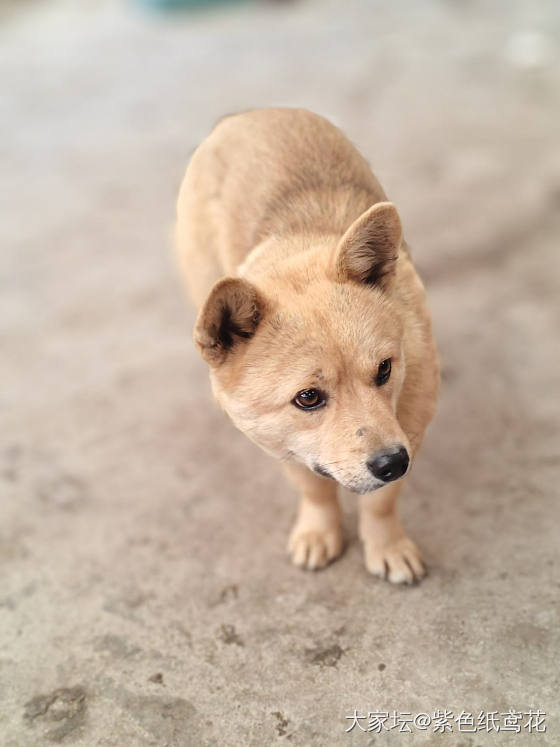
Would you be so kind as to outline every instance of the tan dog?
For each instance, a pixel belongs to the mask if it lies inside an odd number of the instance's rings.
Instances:
[[[400,218],[364,160],[343,134],[326,120],[305,110],[264,109],[224,118],[194,154],[179,193],[176,238],[179,259],[190,293],[200,309],[194,332],[195,343],[209,366],[214,396],[238,428],[263,449],[284,462],[287,474],[302,493],[299,514],[288,545],[295,564],[312,569],[321,568],[341,554],[343,543],[337,483],[361,495],[360,528],[368,570],[393,582],[413,582],[426,573],[418,550],[403,529],[396,512],[396,499],[435,408],[439,379],[438,363],[422,284],[416,273],[402,237]]]

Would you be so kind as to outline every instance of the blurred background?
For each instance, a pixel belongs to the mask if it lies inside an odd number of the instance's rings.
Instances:
[[[404,734],[345,733],[353,710],[413,712],[545,711],[548,725],[538,744],[558,744],[558,506],[560,141],[560,5],[554,0],[398,0],[184,3],[179,0],[5,0],[0,3],[0,362],[0,743],[14,747],[62,742],[75,745],[323,745],[401,743]],[[270,105],[306,107],[330,118],[358,145],[401,214],[408,242],[427,288],[444,369],[440,406],[401,502],[404,521],[426,555],[431,574],[419,588],[395,589],[366,575],[356,534],[355,497],[345,496],[348,549],[343,558],[324,572],[308,575],[291,566],[283,550],[297,504],[292,490],[279,477],[278,467],[233,429],[212,403],[206,370],[189,341],[195,315],[183,296],[169,247],[175,198],[189,156],[221,115]],[[501,732],[497,744],[520,744],[520,734]],[[440,739],[458,745],[458,723]],[[414,734],[415,744],[434,739],[430,729]]]

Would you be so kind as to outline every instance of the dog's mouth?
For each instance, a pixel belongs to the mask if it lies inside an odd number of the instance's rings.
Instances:
[[[332,480],[337,480],[325,467],[317,463],[313,463],[313,471],[320,476]]]

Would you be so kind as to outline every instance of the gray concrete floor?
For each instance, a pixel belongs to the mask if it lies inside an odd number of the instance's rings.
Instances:
[[[1,157],[0,428],[0,744],[13,747],[60,743],[82,746],[429,744],[560,744],[559,678],[558,481],[560,393],[558,383],[560,176],[560,14],[557,2],[308,2],[235,7],[180,17],[156,16],[110,2],[9,3],[0,14]],[[279,476],[277,466],[235,431],[211,403],[206,371],[189,341],[193,314],[184,301],[167,248],[176,191],[190,152],[222,113],[270,104],[307,106],[334,119],[363,150],[403,217],[407,237],[426,281],[443,363],[443,386],[439,410],[401,504],[405,522],[427,556],[431,575],[421,586],[401,590],[367,576],[356,536],[354,497],[345,496],[348,548],[342,559],[324,572],[309,575],[291,566],[283,550],[295,509],[295,496]],[[509,711],[545,710],[547,733],[450,733],[350,732],[345,717],[354,712]]]

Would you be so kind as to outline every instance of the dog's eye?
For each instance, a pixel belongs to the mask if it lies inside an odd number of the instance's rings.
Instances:
[[[379,365],[375,381],[376,385],[380,386],[386,383],[390,379],[392,365],[391,364],[391,358],[383,360]]]
[[[293,401],[293,402],[298,408],[306,410],[312,410],[317,409],[325,404],[326,404],[326,397],[322,392],[316,389],[308,389],[298,392]]]

